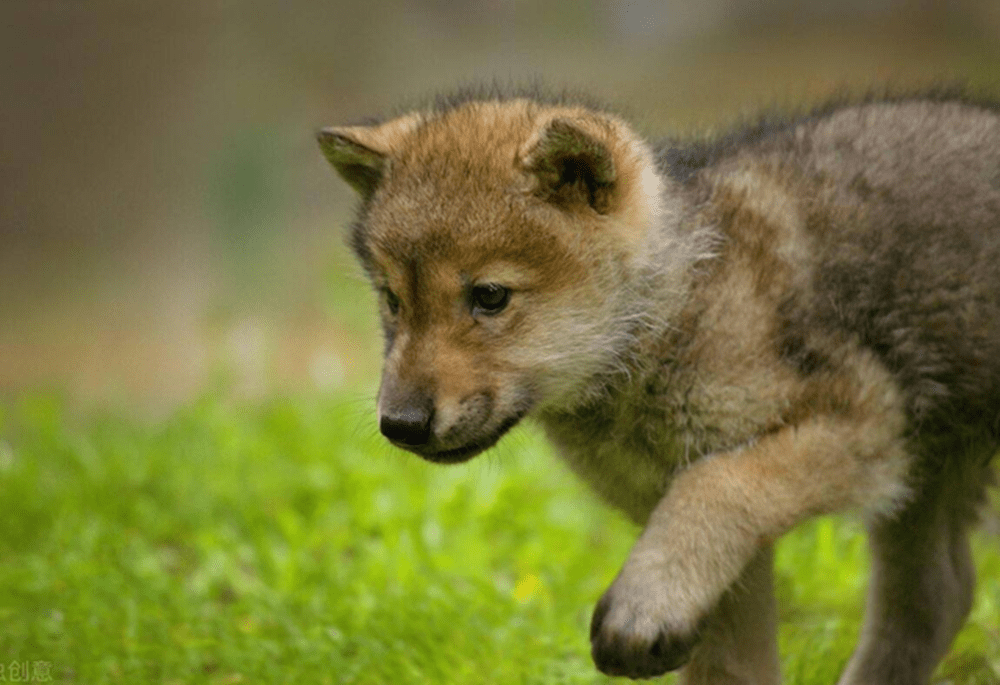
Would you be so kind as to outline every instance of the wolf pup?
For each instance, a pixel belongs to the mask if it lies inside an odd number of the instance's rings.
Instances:
[[[435,463],[460,463],[489,448],[527,415],[539,421],[563,458],[605,499],[645,527],[624,566],[595,609],[590,635],[594,662],[603,673],[643,679],[680,668],[685,683],[778,683],[771,545],[790,528],[816,515],[855,509],[863,514],[870,536],[872,569],[865,624],[841,684],[926,684],[970,610],[975,577],[967,537],[991,480],[990,463],[1000,444],[1000,105],[946,94],[843,102],[788,121],[765,120],[712,140],[648,142],[617,114],[580,98],[488,89],[465,92],[381,123],[323,129],[318,136],[325,157],[362,198],[349,241],[379,294],[387,346],[377,409],[380,430],[390,442]]]

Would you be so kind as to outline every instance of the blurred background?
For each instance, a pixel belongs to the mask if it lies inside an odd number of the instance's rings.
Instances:
[[[665,134],[719,127],[762,106],[804,106],[844,89],[859,90],[888,83],[906,87],[958,81],[1000,93],[1000,3],[995,0],[551,0],[401,0],[324,2],[264,0],[4,0],[0,5],[0,324],[0,402],[34,391],[58,391],[80,406],[115,406],[156,415],[217,384],[249,397],[287,389],[373,383],[380,350],[372,300],[341,240],[355,200],[326,164],[313,143],[314,129],[382,112],[431,92],[478,79],[541,80],[587,90],[631,112],[642,131]]]

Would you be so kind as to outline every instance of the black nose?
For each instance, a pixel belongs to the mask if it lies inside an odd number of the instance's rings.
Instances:
[[[384,412],[380,420],[380,430],[385,437],[394,442],[412,446],[424,445],[429,441],[431,430],[432,408],[419,406],[409,406],[397,410]]]

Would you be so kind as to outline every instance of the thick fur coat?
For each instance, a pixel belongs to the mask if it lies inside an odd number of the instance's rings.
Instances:
[[[645,527],[622,571],[595,608],[591,634],[594,662],[605,673],[646,678],[679,668],[688,683],[775,683],[779,681],[771,571],[771,546],[786,530],[815,515],[848,510],[862,511],[869,529],[873,560],[865,627],[841,683],[926,683],[970,609],[974,579],[967,536],[990,480],[990,463],[1000,444],[1000,106],[956,94],[871,99],[828,106],[797,119],[767,119],[713,139],[650,143],[614,112],[581,98],[482,89],[459,94],[382,122],[324,129],[318,139],[329,161],[362,198],[350,241],[380,295],[387,356],[378,405],[381,430],[393,443],[438,463],[461,462],[488,448],[527,415],[539,420],[566,461],[608,501]]]

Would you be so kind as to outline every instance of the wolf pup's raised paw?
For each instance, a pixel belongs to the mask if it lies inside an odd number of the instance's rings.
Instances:
[[[598,669],[608,675],[635,678],[651,678],[680,668],[688,662],[699,637],[697,630],[678,631],[659,620],[655,613],[656,608],[646,592],[622,599],[613,585],[597,604],[592,619],[590,633],[592,657]]]

